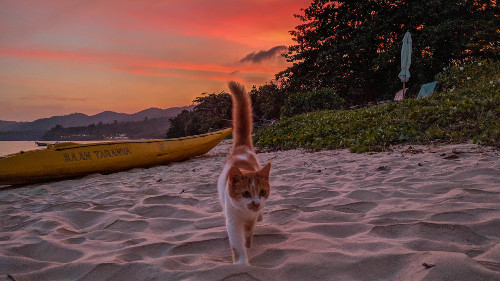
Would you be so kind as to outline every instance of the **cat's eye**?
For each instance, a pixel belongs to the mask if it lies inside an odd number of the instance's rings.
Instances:
[[[250,198],[251,196],[250,192],[248,191],[244,191],[242,194],[243,197],[246,198]]]
[[[261,196],[265,196],[266,194],[266,190],[260,190],[259,196],[260,195]]]

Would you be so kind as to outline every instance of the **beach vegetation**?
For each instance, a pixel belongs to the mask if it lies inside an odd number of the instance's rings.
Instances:
[[[440,91],[427,98],[419,99],[412,98],[401,101],[351,110],[327,110],[311,112],[282,119],[275,125],[259,129],[254,138],[256,145],[264,148],[277,149],[286,149],[301,148],[318,150],[323,149],[349,148],[353,152],[377,151],[387,149],[390,145],[406,143],[417,144],[425,144],[438,142],[453,143],[472,140],[476,143],[500,147],[500,68],[500,61],[471,61],[461,66],[450,66],[435,77],[440,85]]]

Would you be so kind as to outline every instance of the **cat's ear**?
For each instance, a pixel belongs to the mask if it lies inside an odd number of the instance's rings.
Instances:
[[[227,178],[231,184],[234,184],[241,180],[243,178],[243,174],[239,168],[233,165],[230,169],[229,169]]]
[[[268,180],[269,180],[271,166],[271,162],[268,162],[266,165],[261,168],[258,172],[258,177]]]

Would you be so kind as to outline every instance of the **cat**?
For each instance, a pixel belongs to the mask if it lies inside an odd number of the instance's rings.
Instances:
[[[236,82],[232,81],[227,84],[231,93],[233,105],[232,111],[233,133],[233,145],[232,150],[228,157],[218,181],[218,193],[226,220],[226,224],[229,240],[233,255],[233,263],[238,264],[249,264],[246,248],[250,248],[252,244],[253,234],[256,222],[262,220],[262,210],[270,193],[270,182],[269,178],[271,166],[270,162],[262,167],[260,166],[254,149],[252,140],[253,120],[251,100],[244,87]]]

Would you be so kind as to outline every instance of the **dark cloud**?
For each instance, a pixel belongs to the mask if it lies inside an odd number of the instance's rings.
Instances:
[[[246,62],[259,63],[263,61],[264,60],[270,59],[283,52],[287,50],[287,46],[276,46],[272,48],[266,51],[267,50],[262,50],[258,52],[253,52],[247,55],[242,59],[241,58],[240,62]]]

